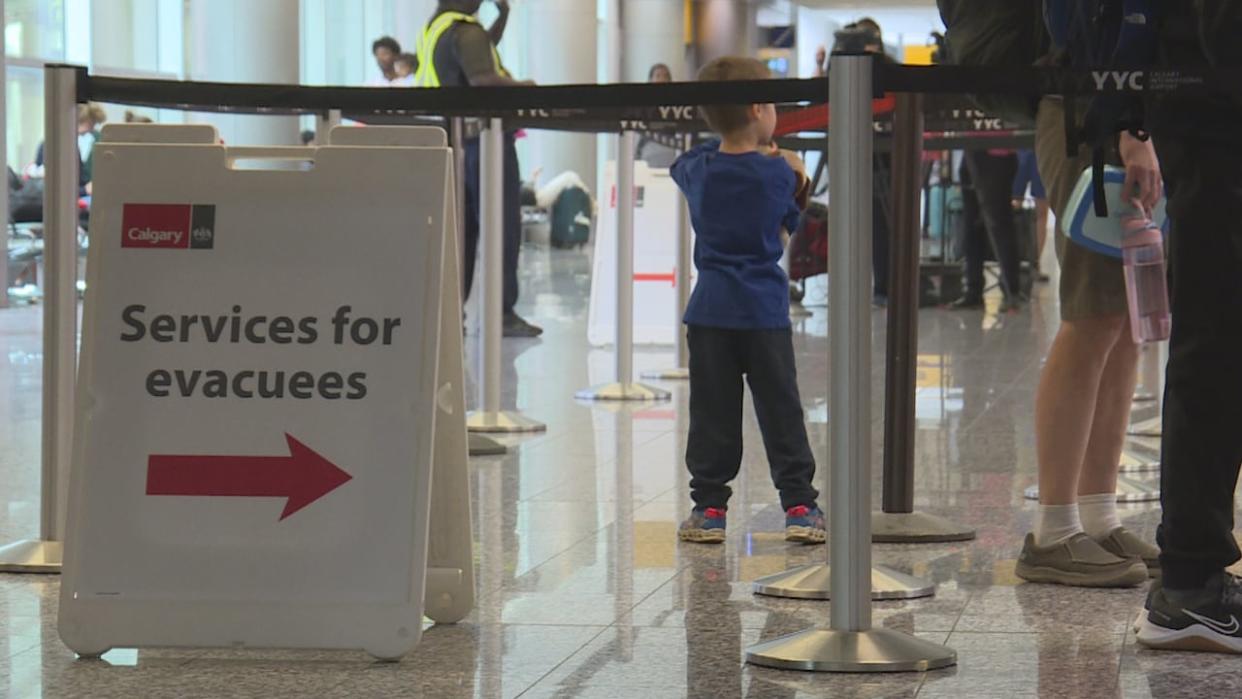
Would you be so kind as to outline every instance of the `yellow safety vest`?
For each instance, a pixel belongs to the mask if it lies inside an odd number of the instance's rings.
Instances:
[[[424,30],[418,42],[417,53],[419,65],[414,77],[414,87],[435,88],[441,87],[441,81],[435,66],[434,59],[439,41],[450,28],[460,22],[479,25],[478,21],[474,16],[463,13],[450,11],[437,16]],[[496,72],[508,78],[508,73],[504,68],[495,45],[491,46]]]

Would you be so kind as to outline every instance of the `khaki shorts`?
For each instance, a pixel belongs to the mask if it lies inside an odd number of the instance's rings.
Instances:
[[[1069,321],[1128,313],[1123,268],[1120,260],[1091,251],[1071,241],[1061,230],[1061,223],[1070,197],[1083,171],[1091,167],[1091,155],[1088,149],[1081,149],[1078,158],[1072,159],[1066,156],[1064,110],[1061,99],[1044,98],[1039,107],[1036,130],[1036,156],[1039,172],[1048,194],[1051,208],[1057,219],[1057,229],[1055,239],[1057,257],[1061,267],[1060,286],[1061,319]]]

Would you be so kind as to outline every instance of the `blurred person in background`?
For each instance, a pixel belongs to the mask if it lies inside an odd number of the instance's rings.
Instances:
[[[510,12],[509,0],[493,0],[500,14],[491,28],[483,29],[476,16],[483,0],[440,0],[438,7],[422,34],[419,44],[418,66],[413,85],[423,88],[470,86],[509,86],[534,85],[531,81],[516,81],[504,66],[496,46],[503,36]],[[521,244],[520,171],[513,132],[504,134],[503,271],[504,336],[531,338],[541,335],[543,330],[518,316],[514,309],[519,296],[517,273]],[[473,282],[480,232],[481,195],[480,190],[480,146],[478,125],[470,122],[465,147],[465,182],[466,194],[464,262],[463,267],[463,300],[469,297]]]
[[[640,136],[636,149],[636,158],[647,163],[648,166],[654,169],[668,169],[680,154],[678,150],[657,141],[648,134],[644,133]],[[649,68],[648,83],[669,83],[673,81],[671,70],[666,64],[658,63]]]
[[[1000,269],[1000,284],[1003,295],[1000,313],[1018,312],[1024,299],[1020,281],[1020,265],[1012,197],[1013,184],[1018,172],[1018,158],[1013,152],[1002,150],[967,150],[963,157],[962,180],[964,200],[964,295],[950,306],[956,310],[975,310],[984,308],[985,275],[984,265],[990,243]]]
[[[98,103],[78,104],[77,111],[77,144],[79,164],[79,190],[81,194],[89,194],[91,190],[93,147],[98,138],[99,128],[107,119],[106,111]],[[45,173],[45,144],[41,141],[37,147],[33,166],[26,171],[29,177],[43,178]]]
[[[398,79],[395,64],[402,51],[400,44],[390,36],[383,36],[372,43],[372,53],[380,73],[367,81],[367,86],[384,87],[392,85]]]
[[[1032,263],[1032,272],[1035,276],[1035,280],[1042,283],[1049,281],[1049,277],[1040,268],[1043,252],[1045,248],[1050,209],[1046,191],[1039,174],[1034,151],[1027,149],[1018,152],[1018,168],[1012,191],[1014,211],[1020,214],[1024,209],[1028,192],[1035,205],[1035,248]]]

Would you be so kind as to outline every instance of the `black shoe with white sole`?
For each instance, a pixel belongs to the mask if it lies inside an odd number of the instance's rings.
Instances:
[[[1147,606],[1147,615],[1139,630],[1138,641],[1141,645],[1155,649],[1231,653],[1242,654],[1242,579],[1224,572],[1215,575],[1202,589],[1189,591],[1164,589],[1154,585]]]
[[[533,338],[538,337],[543,334],[543,329],[528,322],[515,313],[509,312],[504,315],[502,330],[503,337],[510,338]]]

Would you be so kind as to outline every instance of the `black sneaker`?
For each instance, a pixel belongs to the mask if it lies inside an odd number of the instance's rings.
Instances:
[[[1201,589],[1192,591],[1173,591],[1153,586],[1147,606],[1147,615],[1139,630],[1138,641],[1141,645],[1154,649],[1229,653],[1242,654],[1242,579],[1222,571],[1215,576]]]
[[[504,316],[503,321],[503,336],[513,338],[533,338],[538,337],[543,334],[543,329],[528,322],[515,313],[509,313]]]
[[[1146,621],[1152,599],[1162,589],[1162,579],[1156,576],[1151,582],[1148,593],[1145,597],[1144,605],[1138,614],[1131,627],[1131,631],[1136,634],[1141,630],[1142,626]]]

